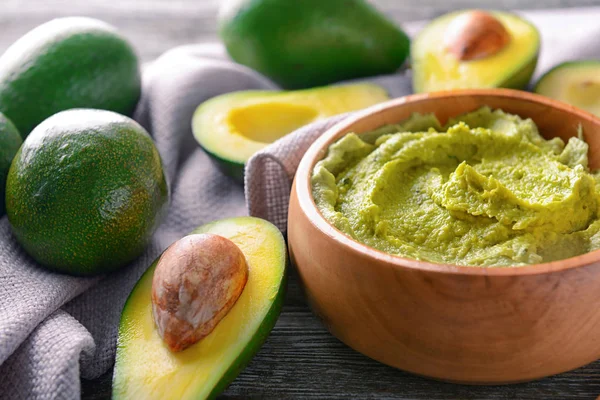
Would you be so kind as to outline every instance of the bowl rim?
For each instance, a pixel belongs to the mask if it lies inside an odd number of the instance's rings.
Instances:
[[[600,249],[574,257],[550,262],[513,267],[499,267],[465,266],[416,260],[395,255],[381,251],[353,239],[330,224],[317,207],[312,195],[311,176],[315,164],[323,158],[325,151],[340,132],[359,121],[370,118],[389,109],[400,107],[408,103],[420,102],[435,98],[466,97],[470,96],[485,97],[492,96],[524,100],[571,113],[600,127],[600,119],[592,114],[568,104],[533,93],[510,89],[466,89],[409,95],[389,100],[356,112],[334,124],[312,143],[302,158],[295,175],[294,184],[299,206],[314,227],[356,255],[369,257],[398,269],[410,269],[456,275],[482,276],[512,276],[533,275],[557,272],[589,265],[600,261]]]

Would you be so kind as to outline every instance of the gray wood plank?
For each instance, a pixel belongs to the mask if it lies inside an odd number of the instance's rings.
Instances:
[[[84,1],[70,0],[0,0],[2,11],[0,15],[0,53],[22,35],[36,26],[53,18],[74,15],[88,16],[101,19],[116,26],[133,44],[145,62],[155,58],[166,50],[179,45],[217,40],[217,25],[216,18],[219,0],[88,0]],[[566,7],[600,5],[600,0],[537,0],[533,1],[511,0],[372,0],[374,4],[400,23],[410,21],[434,17],[449,11],[462,8],[525,9]]]
[[[422,399],[439,400],[462,399],[466,400],[485,399],[594,399],[600,394],[600,361],[578,370],[535,382],[515,385],[493,386],[480,386],[458,385],[435,381],[409,374],[376,362],[354,351],[330,335],[316,317],[307,310],[296,274],[292,272],[286,307],[271,336],[249,366],[227,390],[221,398],[233,398],[255,396],[262,398],[277,399],[282,397],[304,399],[380,398],[389,399]]]

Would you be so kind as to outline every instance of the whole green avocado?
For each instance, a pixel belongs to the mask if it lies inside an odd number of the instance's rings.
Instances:
[[[49,116],[61,111],[73,108],[93,108],[110,110],[126,115],[132,114],[140,96],[141,84],[138,60],[131,46],[117,33],[115,28],[99,20],[81,17],[68,17],[53,20],[37,27],[15,42],[0,58],[0,109],[15,125],[24,139],[33,128]]]
[[[26,139],[14,159],[8,174],[6,189],[6,211],[15,237],[27,252],[39,263],[51,269],[76,275],[89,275],[108,272],[120,268],[141,254],[159,223],[168,203],[168,189],[160,156],[148,133],[132,119],[111,111],[83,109],[75,109],[58,113],[38,125]]]
[[[0,112],[0,216],[3,216],[5,212],[5,192],[6,180],[12,160],[22,144],[22,138],[13,123]]]
[[[324,85],[347,79],[395,72],[402,64],[409,54],[409,40],[406,34],[364,0],[225,0],[220,10],[220,35],[230,55],[235,61],[261,72],[285,88],[293,89]]]

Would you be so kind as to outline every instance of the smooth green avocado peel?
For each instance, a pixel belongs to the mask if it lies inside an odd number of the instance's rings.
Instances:
[[[474,112],[452,119],[443,128],[433,115],[415,115],[401,124],[388,126],[359,135],[349,133],[330,146],[326,157],[315,165],[312,177],[313,197],[323,216],[338,229],[360,242],[390,254],[420,260],[469,266],[516,266],[553,261],[580,255],[600,248],[600,222],[598,218],[600,201],[600,174],[588,170],[588,145],[580,138],[571,138],[566,145],[560,138],[544,140],[533,121],[485,107]]]

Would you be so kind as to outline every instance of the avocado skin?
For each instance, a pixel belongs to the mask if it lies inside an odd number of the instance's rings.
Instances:
[[[244,184],[245,170],[245,164],[235,162],[224,158],[200,145],[200,146],[205,152],[209,157],[213,165],[224,175],[229,177],[238,184]]]
[[[212,400],[217,398],[237,377],[247,366],[260,349],[267,339],[276,323],[282,310],[287,291],[288,274],[289,264],[289,258],[286,253],[284,271],[280,285],[277,294],[273,300],[270,308],[260,325],[247,346],[243,350],[229,368],[223,375],[218,383],[207,397],[207,400]],[[206,225],[195,230],[191,233],[210,233],[210,226],[218,224],[218,221]],[[277,234],[280,235],[282,242],[286,242],[284,238],[277,229]]]
[[[133,120],[111,111],[77,109],[61,112],[49,118],[32,131],[13,160],[8,176],[6,190],[6,211],[16,239],[35,260],[50,269],[75,275],[90,275],[109,272],[125,265],[141,254],[165,211],[168,201],[168,189],[159,154],[147,132]]]
[[[68,17],[53,20],[37,27],[15,42],[0,58],[0,109],[15,125],[24,139],[34,127],[48,117],[58,112],[73,108],[93,108],[111,110],[126,115],[132,114],[140,96],[141,88],[140,74],[137,57],[129,44],[117,34],[115,28],[103,22],[94,19],[81,17]]]
[[[212,400],[217,398],[237,377],[248,365],[253,358],[258,352],[267,339],[275,325],[283,308],[283,304],[287,290],[287,259],[286,262],[286,271],[282,279],[281,288],[277,294],[270,308],[259,327],[252,338],[249,344],[244,349],[230,367],[223,375],[219,382],[207,397],[207,400]]]
[[[364,0],[304,0],[300,1],[280,0],[230,0],[223,2],[220,23],[220,35],[231,57],[236,61],[260,72],[269,77],[284,88],[293,89],[324,85],[343,80],[367,76],[392,73],[402,65],[409,53],[409,37]]]
[[[12,160],[22,144],[22,140],[18,131],[12,122],[4,115],[0,112],[0,217],[5,214],[5,192],[6,180]]]
[[[522,90],[526,89],[536,68],[538,59],[538,54],[536,54],[528,64],[521,68],[521,70],[512,77],[499,84],[498,87]]]
[[[227,149],[227,140],[223,140],[221,145],[212,146],[204,138],[203,132],[210,132],[214,135],[219,135],[213,128],[205,123],[201,123],[203,114],[213,116],[224,110],[228,111],[246,107],[245,100],[258,100],[250,104],[260,104],[262,99],[266,105],[270,102],[313,107],[315,111],[321,117],[309,122],[314,122],[319,119],[361,109],[389,99],[389,93],[383,88],[375,84],[365,83],[326,86],[297,91],[271,91],[257,90],[241,91],[220,95],[206,101],[198,106],[192,119],[192,130],[198,144],[209,157],[215,167],[223,174],[229,177],[238,184],[244,184],[245,174],[245,166],[250,157],[246,160],[235,159],[222,150]],[[346,105],[341,107],[339,102],[333,102],[337,111],[333,112],[331,107],[326,105],[319,105],[319,101],[313,97],[319,93],[343,88],[353,88],[357,91],[349,95],[338,92],[335,97],[345,99],[340,103]],[[360,98],[361,106],[352,105],[355,100]],[[292,132],[282,133],[281,137]]]

